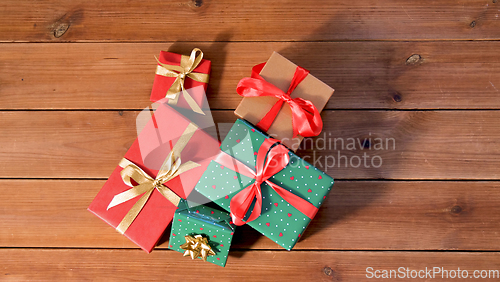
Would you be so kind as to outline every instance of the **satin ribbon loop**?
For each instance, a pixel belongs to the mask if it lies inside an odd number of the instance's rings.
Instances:
[[[293,137],[300,135],[304,137],[310,137],[320,135],[323,125],[319,111],[311,101],[300,98],[292,98],[290,95],[295,89],[308,75],[309,71],[297,65],[297,67],[287,92],[285,92],[268,82],[258,74],[263,67],[262,63],[253,68],[251,78],[244,78],[237,84],[237,92],[240,96],[247,97],[252,97],[271,96],[279,99],[257,125],[260,128],[264,131],[268,131],[281,109],[283,103],[287,103],[290,107],[292,112],[292,117]]]
[[[124,158],[120,161],[119,166],[123,168],[120,172],[121,177],[124,183],[131,188],[114,196],[107,208],[107,210],[142,195],[139,199],[127,213],[120,223],[115,229],[123,235],[141,211],[154,190],[156,190],[174,205],[178,207],[181,197],[176,194],[164,184],[183,173],[200,166],[200,164],[190,161],[182,163],[181,158],[178,157],[197,129],[197,126],[192,123],[190,123],[174,146],[162,165],[158,173],[156,178],[151,177],[138,166],[132,162]],[[137,184],[133,185],[132,180]]]
[[[176,77],[173,83],[166,93],[165,97],[169,99],[168,104],[176,106],[181,93],[188,104],[194,112],[204,115],[204,113],[196,102],[185,89],[184,85],[186,77],[188,77],[196,81],[204,83],[208,83],[210,75],[202,73],[195,73],[193,72],[203,59],[203,52],[198,48],[194,48],[189,57],[185,56],[181,56],[180,66],[163,64],[155,57],[159,65],[157,67],[156,74],[168,77]],[[200,55],[196,55],[199,51]]]
[[[290,160],[289,151],[287,148],[280,144],[274,146],[278,141],[274,139],[270,138],[264,141],[257,153],[256,166],[254,171],[229,155],[223,152],[218,155],[215,161],[239,173],[254,179],[254,182],[234,195],[230,202],[230,213],[233,223],[239,226],[257,219],[261,215],[262,209],[262,196],[261,185],[265,182],[272,188],[285,200],[308,217],[313,218],[317,211],[316,207],[304,199],[273,183],[269,179],[287,166]],[[247,214],[253,202],[254,206],[247,219],[243,220]]]

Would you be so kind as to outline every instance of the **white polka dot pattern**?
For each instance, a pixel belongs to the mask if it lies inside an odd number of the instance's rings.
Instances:
[[[277,194],[270,186],[264,183],[261,187],[262,193],[262,212],[260,217],[248,224],[287,250],[292,249],[311,220]],[[290,162],[285,168],[269,179],[274,183],[308,201],[315,206],[319,208],[329,192],[333,184],[333,178],[309,164],[292,152],[289,152]],[[225,209],[229,211],[231,198],[240,190],[253,183],[253,179],[237,173],[217,163],[212,161],[197,185],[195,189]],[[257,129],[245,121],[238,119],[221,145],[221,149],[235,158],[253,168],[255,167],[256,159],[255,153],[267,137]]]

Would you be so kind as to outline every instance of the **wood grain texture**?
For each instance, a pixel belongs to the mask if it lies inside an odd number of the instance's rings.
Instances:
[[[499,214],[500,182],[500,132],[497,127],[500,121],[500,0],[381,1],[363,0],[253,1],[211,0],[130,1],[2,0],[0,6],[0,281],[175,281],[186,280],[207,281],[367,281],[366,268],[396,270],[400,267],[421,270],[437,266],[450,270],[500,270]],[[292,253],[281,250],[277,244],[245,225],[237,229],[226,268],[183,257],[168,249],[168,229],[154,252],[148,255],[86,209],[136,137],[136,115],[147,106],[154,77],[155,57],[162,50],[186,54],[198,46],[213,63],[208,98],[219,133],[223,137],[236,118],[232,112],[241,99],[234,91],[239,80],[249,75],[252,66],[265,60],[276,50],[337,90],[323,111],[324,134],[306,141],[297,153],[336,179],[333,190]],[[498,282],[499,276],[476,280]]]
[[[474,270],[497,270],[500,259],[499,253],[453,253],[427,252],[423,253],[407,252],[283,252],[269,251],[233,252],[228,259],[228,265],[224,268],[198,260],[193,261],[174,251],[156,251],[150,254],[140,253],[140,251],[116,250],[21,250],[1,249],[0,257],[10,259],[2,260],[1,277],[7,281],[22,281],[33,280],[54,281],[58,280],[73,281],[121,281],[125,280],[168,281],[235,281],[239,280],[252,281],[365,281],[367,277],[366,267],[371,267],[378,270],[397,270],[401,267],[417,271],[439,266],[446,270],[467,270],[470,276],[474,276]],[[494,278],[476,279],[482,281],[498,281],[498,275]],[[394,277],[383,281],[400,281],[403,279]],[[443,281],[441,274],[436,274],[434,279]],[[499,273],[492,272],[492,276]],[[196,274],[192,274],[195,268]]]
[[[483,179],[498,180],[500,176],[500,161],[497,156],[500,150],[498,125],[500,118],[500,111],[325,111],[322,115],[325,124],[323,133],[319,137],[306,140],[296,154],[337,179]],[[138,111],[1,111],[2,131],[0,137],[0,178],[108,178],[137,136],[135,122]],[[214,119],[224,135],[236,118],[231,111],[213,111]]]
[[[19,1],[8,0],[1,3],[0,10],[0,40],[5,42],[20,41],[30,42],[107,41],[212,41],[216,40],[255,41],[271,41],[389,39],[407,40],[420,39],[500,39],[500,22],[497,17],[499,4],[491,0],[475,0],[463,1],[453,0],[431,1],[418,1],[390,0],[373,2],[368,0],[354,1],[346,0],[324,1],[267,1],[263,0],[236,2],[229,0],[220,1],[206,0],[144,1],[137,3],[123,0],[109,2],[93,0],[89,1],[66,1],[62,0],[44,1],[27,0]]]
[[[498,239],[500,214],[497,200],[500,196],[500,182],[443,182],[337,181],[332,191],[294,250],[500,250],[500,243]],[[0,247],[87,248],[139,248],[86,209],[105,182],[101,180],[0,180],[3,192],[0,196]],[[233,250],[254,249],[283,250],[275,243],[247,226],[237,228],[232,246]],[[156,250],[168,248],[168,229]]]
[[[316,42],[312,43],[286,42],[219,43],[117,44],[90,43],[84,44],[0,44],[0,109],[141,109],[148,106],[156,62],[154,58],[162,49],[187,54],[196,46],[203,49],[206,58],[213,62],[208,94],[210,106],[215,109],[235,109],[242,98],[234,92],[240,78],[249,76],[253,65],[267,60],[273,51],[277,51],[305,68],[336,90],[326,107],[332,109],[500,109],[500,55],[496,42],[440,42]],[[419,60],[407,60],[411,57]]]

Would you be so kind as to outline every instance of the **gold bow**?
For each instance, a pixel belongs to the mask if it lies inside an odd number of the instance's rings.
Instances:
[[[140,212],[155,189],[159,191],[162,195],[177,207],[181,198],[163,184],[183,173],[201,165],[192,161],[184,163],[181,162],[180,154],[198,127],[191,122],[182,135],[176,143],[162,165],[155,180],[135,164],[124,158],[120,162],[119,166],[123,168],[120,174],[125,184],[133,188],[114,196],[107,208],[108,210],[113,207],[128,201],[142,194],[144,194],[133,206],[115,229],[123,235]],[[138,185],[134,187],[130,180],[133,179]]]
[[[193,236],[187,235],[185,238],[186,242],[179,247],[185,251],[183,256],[191,256],[192,259],[199,257],[203,259],[203,261],[207,261],[207,257],[211,255],[214,256],[216,255],[208,243],[208,239],[201,235],[197,235]]]
[[[175,77],[176,79],[167,92],[165,97],[169,99],[168,102],[171,105],[177,105],[181,91],[184,98],[192,110],[200,114],[205,115],[204,113],[195,101],[189,94],[184,87],[185,78],[188,77],[196,81],[204,83],[208,83],[210,75],[202,73],[193,73],[193,71],[200,63],[203,57],[203,53],[199,48],[194,48],[189,57],[184,55],[181,56],[180,66],[163,64],[155,57],[159,64],[157,67],[156,74],[168,77]],[[197,57],[196,54],[199,51],[200,53]]]

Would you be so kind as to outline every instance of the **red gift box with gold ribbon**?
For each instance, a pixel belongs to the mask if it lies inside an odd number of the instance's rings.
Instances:
[[[194,48],[189,56],[164,51],[160,51],[160,55],[157,59],[158,63],[155,74],[155,79],[153,85],[150,100],[154,102],[166,99],[169,105],[192,110],[203,115],[203,109],[207,110],[208,106],[205,98],[205,94],[207,89],[211,67],[211,61],[203,59],[203,53],[199,48]]]
[[[142,130],[139,135],[88,208],[93,213],[113,227],[147,252],[152,250],[172,219],[181,198],[185,199],[190,193],[212,159],[219,151],[219,142],[209,135],[168,105],[159,105],[152,117]]]

